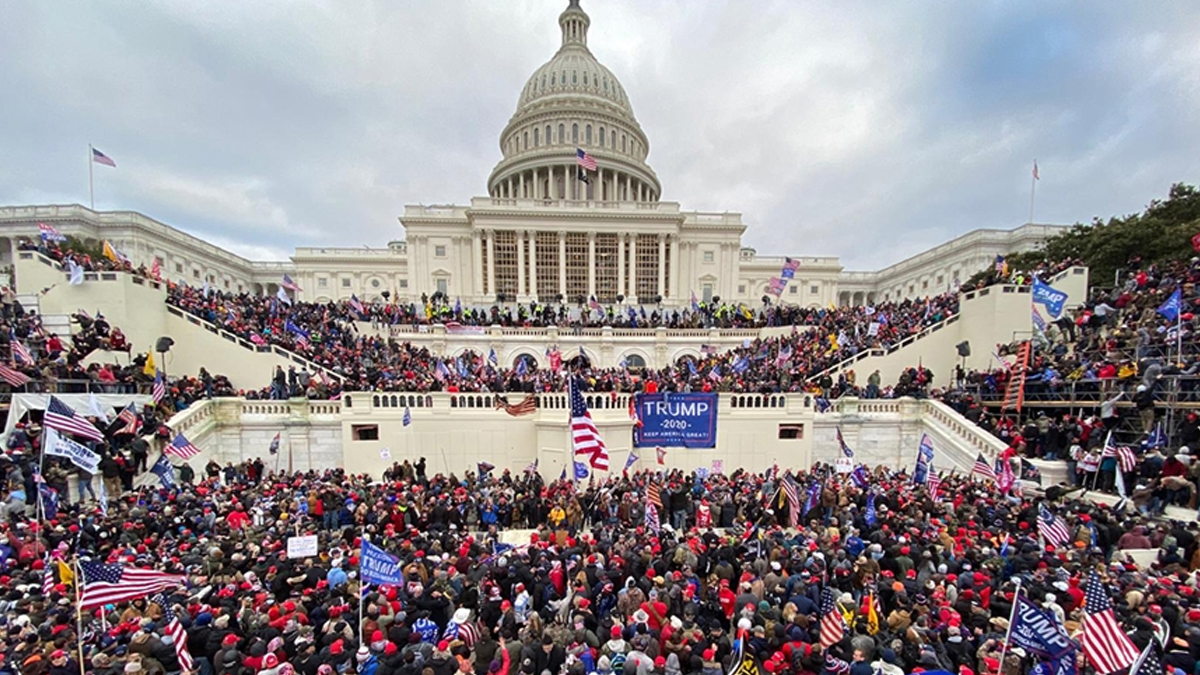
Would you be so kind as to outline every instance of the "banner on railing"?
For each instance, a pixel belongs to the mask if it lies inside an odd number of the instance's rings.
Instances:
[[[636,401],[638,416],[643,425],[634,429],[634,443],[637,448],[658,447],[714,448],[716,444],[718,405],[718,395],[711,393],[676,393],[672,394],[637,394]]]

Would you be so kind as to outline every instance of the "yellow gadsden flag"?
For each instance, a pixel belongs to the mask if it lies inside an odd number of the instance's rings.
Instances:
[[[153,355],[153,350],[147,352],[147,356],[143,370],[144,374],[152,377],[156,375],[157,371]]]
[[[71,585],[74,581],[74,575],[70,566],[60,559],[57,563],[59,582],[65,585]]]

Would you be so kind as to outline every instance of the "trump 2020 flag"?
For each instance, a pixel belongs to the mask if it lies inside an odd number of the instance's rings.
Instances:
[[[1061,316],[1068,296],[1065,292],[1058,290],[1038,279],[1034,279],[1032,302],[1044,305],[1052,318],[1057,319]]]
[[[934,449],[932,440],[927,434],[923,434],[920,442],[918,455],[913,477],[913,483],[922,485],[927,482],[934,454]]]
[[[1055,615],[1039,608],[1023,595],[1017,595],[1010,635],[1011,642],[1042,658],[1057,659],[1073,652],[1076,648]]]
[[[167,456],[163,453],[151,468],[151,472],[158,476],[161,482],[164,487],[170,488],[175,486],[174,469]]]
[[[360,560],[360,569],[362,580],[366,583],[375,584],[399,585],[405,583],[398,558],[363,539]]]
[[[1170,297],[1164,303],[1158,307],[1157,312],[1170,321],[1177,321],[1181,315],[1182,309],[1182,302],[1181,289],[1177,287]]]

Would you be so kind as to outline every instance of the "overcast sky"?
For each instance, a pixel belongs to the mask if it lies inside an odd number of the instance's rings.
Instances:
[[[769,2],[754,0],[582,0],[592,19],[589,47],[622,81],[651,143],[649,162],[663,182],[663,197],[689,209],[742,212],[749,227],[743,242],[765,254],[839,255],[847,268],[873,270],[977,227],[1015,228],[1028,219],[1031,164],[1040,164],[1035,221],[1065,223],[1139,210],[1177,181],[1199,183],[1200,6],[1193,2]],[[118,1],[72,3],[14,0],[0,6],[0,204],[87,203],[87,143],[115,158],[117,170],[96,165],[96,208],[136,210],[253,258],[285,258],[296,245],[380,245],[404,235],[397,219],[406,203],[461,203],[486,192],[486,178],[499,157],[498,139],[527,77],[554,54],[560,40],[556,19],[567,0],[244,2]]]

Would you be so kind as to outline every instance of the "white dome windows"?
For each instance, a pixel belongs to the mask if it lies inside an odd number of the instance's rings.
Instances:
[[[599,135],[599,145],[603,147],[606,145],[606,134],[604,126],[600,126],[598,131]]]
[[[576,122],[572,126],[572,143],[579,143],[579,126]]]
[[[540,131],[538,128],[534,128],[534,146],[535,148],[540,146]]]
[[[565,125],[561,123],[558,126],[558,134],[557,139],[559,144],[565,143]]]
[[[592,127],[590,123],[585,126],[585,145],[592,145]]]

